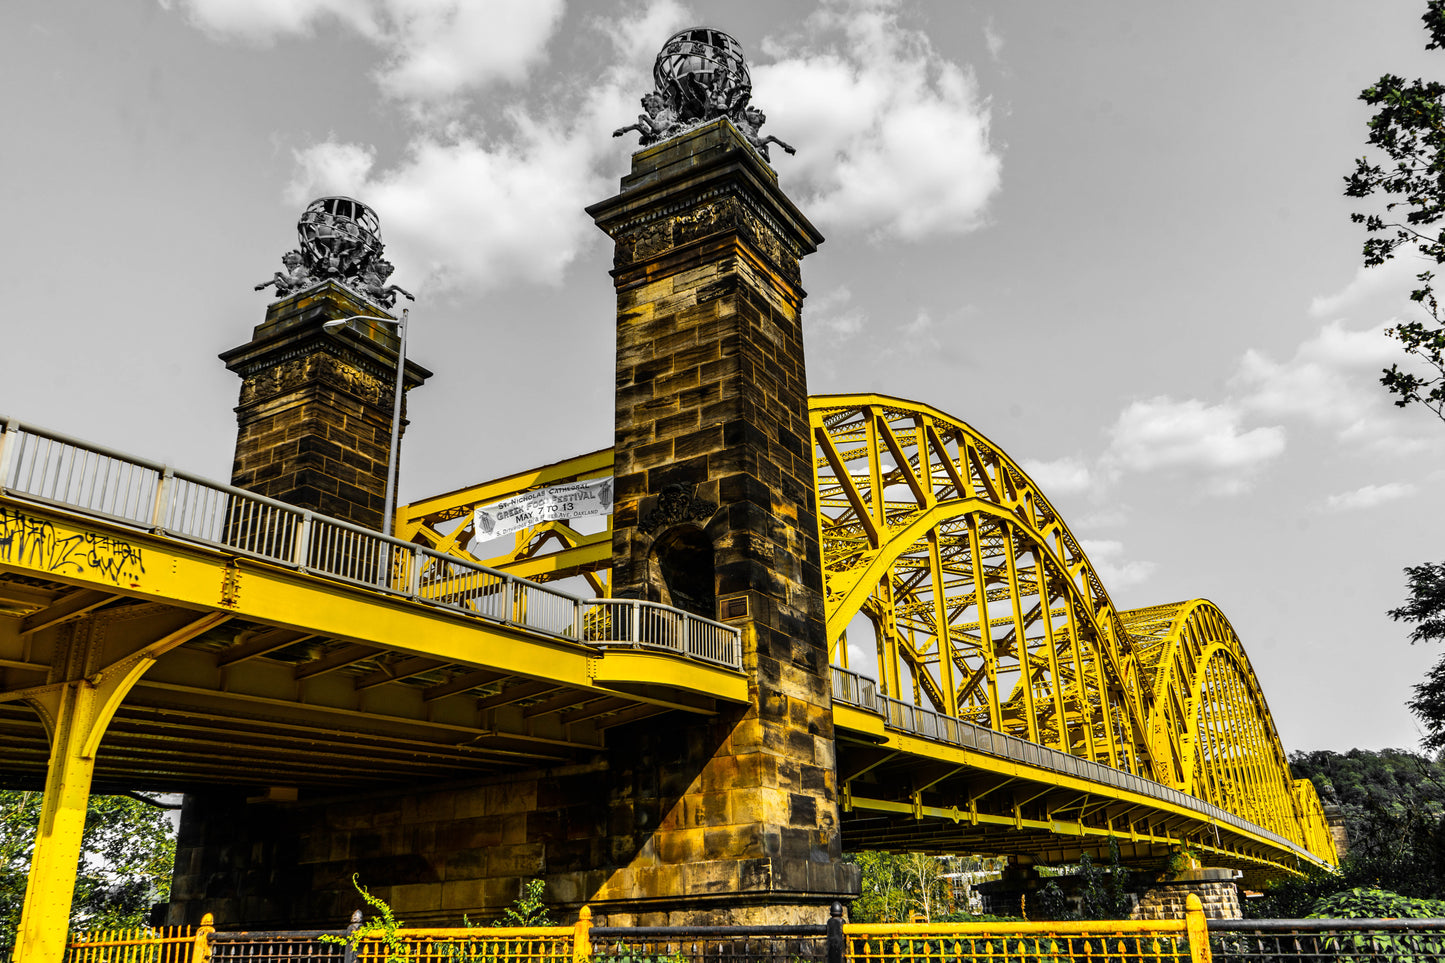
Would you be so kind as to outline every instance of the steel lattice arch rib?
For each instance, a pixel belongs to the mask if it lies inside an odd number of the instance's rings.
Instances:
[[[1318,798],[1308,780],[1293,781],[1269,710],[1239,639],[1218,607],[1204,600],[1119,612],[1083,549],[1036,484],[996,445],[965,423],[922,404],[876,395],[845,395],[810,399],[831,658],[840,667],[871,655],[878,686],[884,696],[1080,757],[1141,774],[1243,817],[1333,863],[1335,856]]]
[[[1218,864],[1242,867],[1254,879],[1338,861],[1319,801],[1309,781],[1292,779],[1269,709],[1238,637],[1219,608],[1203,599],[1120,612],[1080,544],[1039,487],[999,447],[966,423],[923,404],[879,395],[812,396],[810,412],[830,654],[835,670],[835,718],[840,731],[839,772],[849,846],[1028,853],[1043,859],[1072,859],[1115,838],[1139,861],[1180,845],[1195,845]],[[526,490],[610,473],[613,452],[604,450],[458,490],[401,509],[400,536],[469,559],[471,506]],[[999,733],[1011,746],[1043,746],[1058,760],[1138,777],[1264,830],[1274,840],[1233,832],[1215,815],[1157,799],[1141,806],[1137,797],[1059,778],[1058,766],[1024,773],[996,751],[960,752],[928,741],[915,722],[925,716],[933,730]],[[479,562],[542,581],[582,574],[600,594],[607,592],[611,531],[581,535],[561,521],[518,532],[512,551]]]

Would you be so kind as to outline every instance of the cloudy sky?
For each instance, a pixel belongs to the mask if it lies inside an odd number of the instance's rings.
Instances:
[[[417,293],[410,352],[437,375],[412,397],[400,496],[406,501],[610,444],[613,334],[609,244],[581,209],[615,192],[630,146],[609,133],[635,116],[656,49],[672,30],[701,22],[732,32],[747,50],[768,129],[799,149],[775,160],[781,183],[829,239],[804,266],[811,391],[879,391],[929,403],[972,423],[1030,469],[1085,543],[1121,608],[1203,596],[1221,605],[1243,637],[1289,749],[1415,746],[1419,735],[1402,702],[1438,651],[1411,646],[1383,612],[1402,601],[1404,565],[1445,558],[1445,427],[1425,412],[1395,410],[1374,382],[1394,351],[1380,330],[1410,310],[1403,296],[1416,265],[1362,273],[1341,179],[1362,149],[1367,112],[1355,95],[1382,73],[1445,76],[1445,54],[1425,54],[1417,0],[1218,0],[1210,4],[683,0],[464,2],[453,0],[7,0],[0,14],[8,48],[0,72],[10,96],[0,157],[1,245],[10,301],[0,412],[223,480],[229,477],[238,382],[215,355],[247,339],[267,300],[251,288],[278,268],[303,204],[322,193],[352,193],[377,208],[399,284]]]

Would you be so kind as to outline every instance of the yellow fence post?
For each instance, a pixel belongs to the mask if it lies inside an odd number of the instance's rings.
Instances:
[[[1206,919],[1201,901],[1196,894],[1191,893],[1186,896],[1186,908],[1185,917],[1187,942],[1189,946],[1191,963],[1212,963],[1212,957]]]
[[[195,935],[189,963],[206,963],[211,954],[210,936],[215,930],[213,913],[206,913],[202,918],[200,926]]]
[[[591,911],[589,906],[584,905],[580,910],[578,920],[574,927],[573,963],[583,963],[592,957],[592,947],[590,941]]]

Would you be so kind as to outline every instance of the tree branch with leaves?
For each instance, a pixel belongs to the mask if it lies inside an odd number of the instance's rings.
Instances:
[[[1351,220],[1364,226],[1367,235],[1362,252],[1365,266],[1379,266],[1403,251],[1411,251],[1433,265],[1445,264],[1445,226],[1435,227],[1445,216],[1445,83],[1418,79],[1410,81],[1388,73],[1362,92],[1359,98],[1377,110],[1369,122],[1368,143],[1375,153],[1357,159],[1355,169],[1346,179],[1345,196],[1380,202],[1375,211],[1352,213]],[[1416,275],[1417,285],[1410,298],[1421,306],[1428,320],[1403,321],[1386,330],[1420,366],[1413,370],[1402,369],[1397,362],[1382,372],[1381,382],[1400,408],[1420,403],[1445,422],[1445,322],[1434,287],[1435,273],[1428,269]],[[1426,50],[1445,49],[1445,0],[1428,0],[1422,19],[1429,37]]]

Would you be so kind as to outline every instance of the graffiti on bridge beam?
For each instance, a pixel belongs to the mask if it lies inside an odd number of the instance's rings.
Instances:
[[[0,507],[0,562],[38,569],[50,574],[73,575],[97,574],[118,585],[124,580],[131,581],[145,575],[141,550],[125,541],[108,536],[89,532],[61,537],[49,521],[32,517],[8,508]]]

